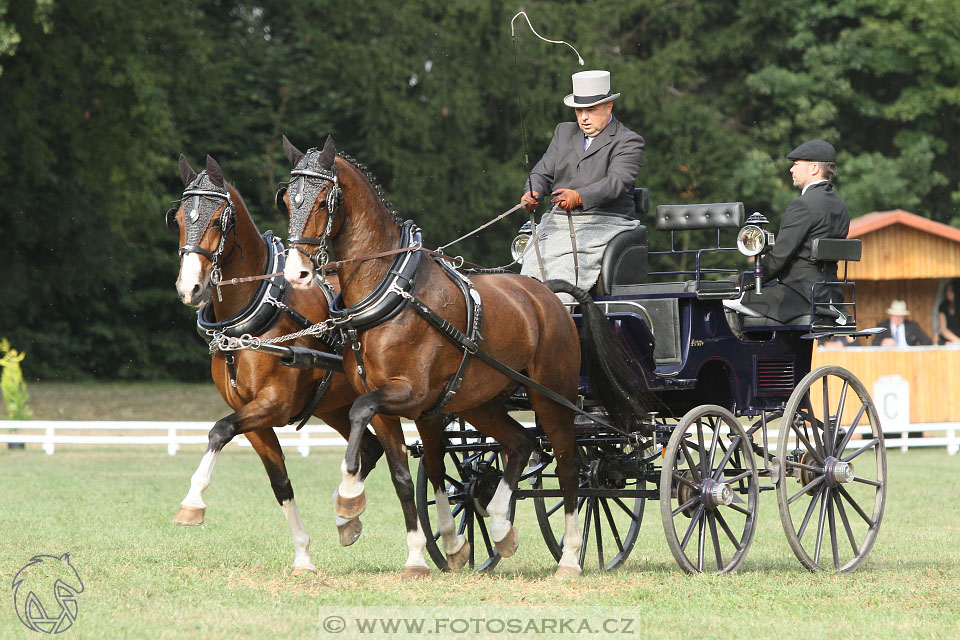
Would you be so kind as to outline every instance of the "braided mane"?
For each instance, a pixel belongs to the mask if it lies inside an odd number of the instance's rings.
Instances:
[[[386,197],[385,191],[379,183],[377,179],[367,167],[352,157],[342,151],[338,151],[336,155],[346,161],[362,172],[381,202],[391,215],[398,227],[402,227],[404,221],[394,208],[394,206]]]

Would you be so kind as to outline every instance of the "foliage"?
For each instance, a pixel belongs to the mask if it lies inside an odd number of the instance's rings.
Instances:
[[[20,364],[25,358],[26,353],[19,353],[13,349],[7,339],[3,337],[0,341],[0,370],[0,388],[7,411],[7,420],[29,420],[33,415],[27,404],[29,397],[26,383],[23,378]]]
[[[145,0],[0,0],[0,92],[5,110],[0,125],[0,250],[17,258],[0,264],[0,330],[32,352],[23,370],[29,378],[202,379],[207,371],[207,351],[193,335],[193,313],[178,303],[172,286],[177,270],[176,244],[165,232],[160,214],[181,191],[175,160],[183,152],[196,167],[208,152],[220,162],[262,229],[287,226],[273,209],[273,193],[290,170],[279,145],[281,133],[305,150],[332,134],[339,148],[370,167],[401,215],[418,220],[429,246],[442,245],[517,203],[526,174],[546,148],[557,122],[572,117],[561,101],[578,66],[571,50],[535,39],[520,19],[511,39],[510,20],[517,8],[505,2],[306,0],[302,1],[176,0],[159,4]],[[533,0],[524,7],[540,34],[574,43],[590,67],[611,69],[618,99],[616,116],[646,138],[646,159],[638,182],[651,190],[652,204],[743,200],[747,211],[761,211],[775,222],[795,192],[788,182],[786,153],[806,138],[828,138],[839,150],[837,187],[855,216],[877,209],[905,208],[939,221],[960,224],[960,164],[956,157],[960,95],[960,19],[953,0],[811,0],[798,20],[796,4],[782,0],[701,1],[675,0]],[[474,263],[501,264],[522,217],[519,213],[451,249]],[[663,249],[668,238],[651,232],[652,248]]]

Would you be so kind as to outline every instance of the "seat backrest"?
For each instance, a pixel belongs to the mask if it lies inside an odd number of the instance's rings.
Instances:
[[[818,238],[813,240],[811,258],[817,261],[860,261],[862,253],[862,244],[860,239],[850,239]]]
[[[660,230],[670,231],[727,228],[739,228],[743,225],[744,213],[744,207],[742,202],[697,204],[689,205],[658,205],[656,213],[655,229]]]
[[[624,231],[615,236],[605,247],[601,265],[601,271],[597,289],[597,295],[609,295],[613,286],[645,283],[647,279],[647,253],[648,249],[647,228],[641,225],[635,229]]]

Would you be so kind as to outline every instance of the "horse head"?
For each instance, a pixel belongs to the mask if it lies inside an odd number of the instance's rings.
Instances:
[[[328,136],[322,150],[312,148],[304,153],[299,150],[283,135],[283,145],[287,157],[293,166],[290,182],[277,193],[277,208],[289,215],[288,244],[285,277],[296,288],[308,288],[314,284],[314,270],[327,261],[327,242],[342,228],[342,192],[339,182],[336,159],[336,148],[332,137]]]
[[[176,287],[182,302],[188,306],[200,307],[210,301],[210,284],[216,284],[221,276],[219,263],[231,229],[236,230],[236,209],[233,198],[224,180],[222,170],[216,161],[208,154],[206,169],[198,174],[190,165],[182,154],[179,159],[179,170],[185,189],[178,204],[167,212],[167,226],[179,236],[181,264]]]

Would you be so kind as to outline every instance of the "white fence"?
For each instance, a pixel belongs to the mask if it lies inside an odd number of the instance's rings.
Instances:
[[[0,443],[17,443],[40,444],[47,455],[53,455],[57,445],[162,445],[167,447],[167,453],[174,456],[182,445],[207,445],[207,432],[213,427],[213,422],[151,422],[65,421],[2,421],[0,425]],[[899,448],[903,451],[916,447],[945,447],[948,455],[955,455],[960,448],[960,423],[927,423],[901,426],[895,429],[883,429],[888,436],[898,433],[900,437],[886,437],[886,447],[891,450]],[[282,447],[295,447],[302,456],[308,456],[312,447],[324,448],[345,446],[345,441],[336,431],[325,425],[309,424],[298,432],[292,425],[275,430]],[[419,439],[414,424],[404,421],[403,428],[407,443],[411,444]],[[233,441],[243,448],[252,446],[245,438],[237,438]],[[909,437],[910,432],[925,432],[925,437]],[[770,437],[775,439],[777,433],[771,433]],[[857,430],[866,432],[865,427]]]

